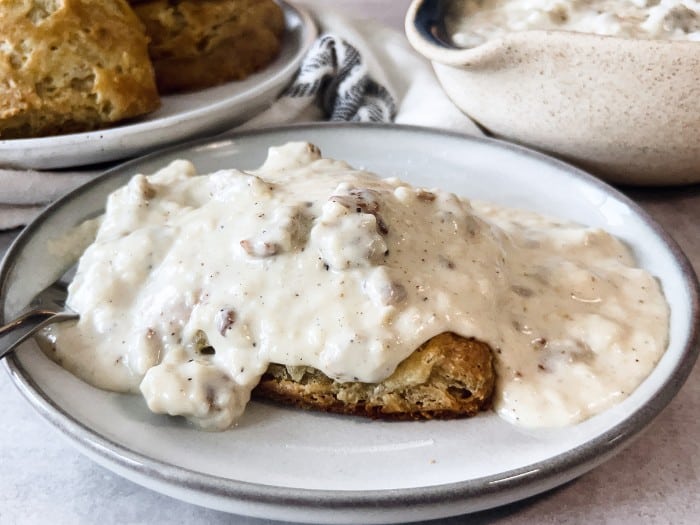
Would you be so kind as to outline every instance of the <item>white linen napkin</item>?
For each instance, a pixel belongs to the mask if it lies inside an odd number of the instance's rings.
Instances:
[[[476,125],[455,107],[440,88],[429,62],[413,51],[403,34],[369,20],[353,20],[330,12],[316,11],[316,18],[322,33],[305,59],[296,78],[284,94],[266,110],[236,129],[249,129],[288,123],[327,120],[393,121],[397,123],[443,128],[474,134],[481,134]],[[103,169],[82,169],[75,171],[43,171],[4,169],[0,166],[0,230],[14,228],[27,223],[49,202],[100,173]]]

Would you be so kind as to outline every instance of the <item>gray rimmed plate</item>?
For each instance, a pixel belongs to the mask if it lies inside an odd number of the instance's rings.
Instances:
[[[279,56],[264,69],[240,81],[229,82],[218,86],[186,93],[163,96],[158,110],[148,115],[104,129],[87,132],[36,138],[0,140],[0,166],[40,169],[65,168],[130,158],[166,145],[228,129],[249,119],[273,101],[284,89],[296,72],[304,56],[315,40],[317,31],[314,21],[305,9],[280,1],[285,15],[285,32]]]
[[[578,425],[557,429],[532,430],[513,427],[490,412],[470,420],[389,423],[305,412],[269,404],[252,403],[237,428],[221,433],[202,433],[176,419],[150,414],[139,397],[104,392],[86,385],[44,357],[32,342],[5,362],[15,384],[35,408],[81,450],[102,465],[142,485],[189,502],[231,512],[267,518],[332,523],[368,523],[414,521],[476,511],[530,496],[568,481],[610,458],[650,423],[678,391],[697,358],[698,285],[689,263],[670,238],[637,206],[610,187],[569,166],[539,154],[504,143],[424,129],[392,126],[342,124],[299,126],[251,132],[170,149],[127,163],[69,194],[47,210],[20,235],[7,254],[0,273],[1,310],[6,319],[72,260],[56,241],[77,223],[100,212],[107,194],[137,172],[152,172],[174,158],[189,158],[202,173],[225,167],[254,168],[263,161],[267,148],[293,139],[317,143],[326,156],[341,158],[386,176],[397,176],[419,185],[438,186],[475,198],[539,211],[610,230],[632,247],[640,265],[658,276],[671,306],[670,345],[654,371],[630,397],[608,411]]]

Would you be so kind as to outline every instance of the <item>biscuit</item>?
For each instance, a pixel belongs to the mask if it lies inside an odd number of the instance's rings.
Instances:
[[[155,69],[158,87],[161,93],[168,93],[205,88],[233,80],[240,80],[268,65],[278,54],[284,29],[284,15],[278,4],[271,0],[148,0],[132,2],[132,7],[143,23],[150,40],[149,51]]]
[[[147,40],[141,24],[125,0],[17,0],[11,2],[3,1],[0,8],[0,139],[29,137],[76,132],[100,128],[118,121],[147,113],[159,107],[159,98],[147,49]]]
[[[334,381],[312,367],[287,367],[280,365],[271,365],[253,392],[254,396],[304,408],[329,412],[364,416],[376,419],[405,420],[458,418],[472,416],[490,407],[495,384],[495,376],[492,353],[489,346],[473,339],[467,339],[452,333],[443,333],[427,341],[400,364],[392,375],[380,383],[342,382]]]

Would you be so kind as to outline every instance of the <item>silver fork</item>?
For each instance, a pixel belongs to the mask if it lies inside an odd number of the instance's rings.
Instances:
[[[18,317],[4,325],[0,326],[0,360],[16,349],[16,347],[41,329],[50,324],[70,320],[78,319],[79,315],[66,306],[65,302],[67,297],[67,276],[75,271],[69,271],[58,280],[50,285],[38,294],[34,298],[28,306]]]

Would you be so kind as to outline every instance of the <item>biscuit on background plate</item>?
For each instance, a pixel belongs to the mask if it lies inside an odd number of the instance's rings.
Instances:
[[[147,35],[150,39],[149,51],[155,69],[158,87],[161,93],[171,93],[205,88],[233,80],[240,80],[268,65],[279,53],[284,27],[284,15],[279,5],[271,0],[132,0],[132,7],[145,26]]]
[[[147,49],[147,40],[142,27],[126,0],[19,0],[0,3],[0,139],[32,137],[84,131],[101,128],[118,121],[147,113],[159,107],[159,98]]]

